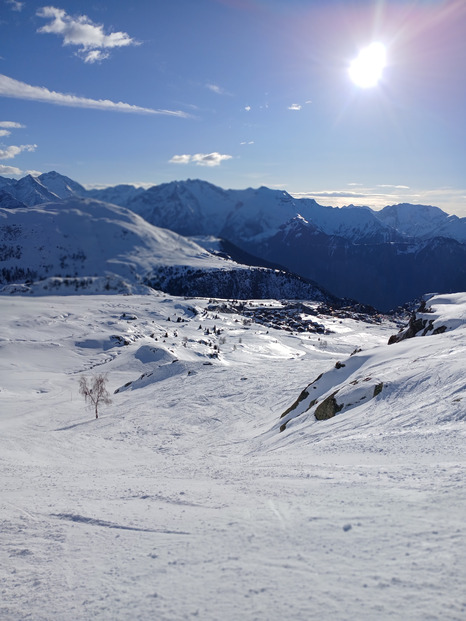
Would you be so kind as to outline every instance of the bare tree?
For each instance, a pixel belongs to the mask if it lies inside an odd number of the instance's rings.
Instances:
[[[107,376],[104,374],[99,374],[88,380],[85,376],[81,376],[79,382],[79,391],[81,395],[83,395],[86,402],[89,406],[94,408],[96,418],[98,418],[98,409],[101,404],[109,405],[111,402],[110,396],[107,390]]]

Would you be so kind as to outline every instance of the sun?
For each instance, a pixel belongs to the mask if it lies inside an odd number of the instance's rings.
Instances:
[[[382,76],[383,70],[386,65],[386,48],[381,42],[374,42],[362,49],[359,54],[351,63],[349,69],[349,75],[354,84],[362,88],[370,88],[376,86]]]

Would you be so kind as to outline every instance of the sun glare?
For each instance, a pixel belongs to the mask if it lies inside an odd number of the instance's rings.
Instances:
[[[379,42],[374,42],[362,49],[357,57],[351,63],[349,69],[349,75],[354,84],[362,88],[370,88],[376,86],[382,75],[384,67],[386,66],[386,50],[384,45]]]

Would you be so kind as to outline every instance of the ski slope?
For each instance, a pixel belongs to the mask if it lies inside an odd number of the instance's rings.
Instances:
[[[154,294],[137,296],[0,297],[0,618],[5,621],[135,620],[333,619],[460,620],[466,618],[465,459],[466,384],[464,380],[466,295],[438,296],[428,301],[435,326],[446,325],[446,332],[387,345],[388,337],[399,329],[385,318],[379,324],[319,315],[327,334],[289,332],[260,325],[235,312],[224,312],[206,299],[183,299]],[[321,373],[320,398],[339,389],[336,397],[347,405],[352,380],[371,376],[385,385],[377,396],[341,410],[334,418],[317,422],[310,411],[297,411],[281,433],[282,414]],[[106,372],[113,403],[95,419],[78,392],[79,377]],[[279,308],[281,303],[270,300],[250,304]]]

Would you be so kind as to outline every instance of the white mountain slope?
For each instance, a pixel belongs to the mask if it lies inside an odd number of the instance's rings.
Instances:
[[[54,171],[41,174],[36,179],[51,192],[62,199],[68,198],[74,196],[83,196],[86,192],[85,188],[78,183],[68,177]]]
[[[441,236],[454,239],[461,243],[466,243],[466,218],[460,218],[457,216],[447,214],[437,207],[424,205],[401,204],[387,206],[380,211],[375,212],[376,217],[383,223],[395,229],[400,233],[408,237],[426,239]]]
[[[57,200],[60,197],[41,183],[39,179],[28,174],[26,177],[14,182],[14,184],[6,187],[7,191],[13,195],[16,199],[29,206],[34,206],[45,202]]]
[[[281,226],[299,215],[328,236],[337,235],[355,243],[391,241],[402,238],[430,238],[440,236],[454,239],[462,243],[466,243],[466,219],[447,214],[434,206],[405,204],[391,205],[379,211],[351,205],[341,208],[322,206],[312,199],[297,199],[284,191],[265,188],[238,190],[226,190],[201,180],[176,181],[152,187],[146,190],[130,185],[119,185],[102,189],[87,190],[77,182],[53,170],[33,178],[30,174],[19,181],[0,176],[0,186],[17,199],[29,205],[35,205],[52,199],[51,195],[66,198],[72,195],[94,198],[130,208],[153,224],[174,230],[185,235],[227,235],[243,240],[273,236]]]
[[[32,298],[0,297],[0,617],[5,621],[31,618],[37,621],[184,619],[222,620],[255,619],[262,621],[325,619],[459,621],[465,618],[466,544],[464,331],[466,294],[431,299],[435,327],[449,319],[447,332],[386,346],[389,335],[398,329],[391,323],[372,324],[318,315],[329,334],[290,333],[253,323],[243,315],[225,312],[203,300],[148,296],[100,296]],[[386,383],[377,398],[319,423],[296,418],[285,432],[278,432],[279,417],[309,379],[347,358],[356,347],[364,347],[352,376],[368,373]],[[78,393],[79,377],[105,371],[113,401],[95,420]],[[283,313],[281,304],[265,301],[248,304]]]
[[[446,423],[457,422],[466,423],[466,389],[463,364],[466,357],[466,297],[463,293],[443,296],[433,296],[428,299],[423,313],[415,314],[420,328],[415,337],[371,350],[357,352],[317,378],[303,391],[295,403],[286,410],[276,426],[290,438],[300,438],[300,432],[304,427],[312,440],[314,431],[320,437],[323,431],[320,421],[336,417],[329,425],[337,431],[341,425],[345,429],[355,425],[359,428],[373,424],[374,412],[381,428],[385,426],[398,433],[409,433],[410,428],[429,427]]]
[[[250,188],[243,190],[225,190],[204,181],[188,179],[152,187],[124,204],[155,225],[167,227],[186,235],[213,235],[227,238],[232,241],[243,241],[256,242],[276,234],[283,224],[297,217],[302,217],[313,226],[318,228],[327,235],[340,235],[352,241],[356,240],[360,242],[369,239],[388,240],[396,237],[396,231],[379,221],[371,209],[342,209],[322,206],[311,199],[294,199],[288,192],[261,187],[257,189]],[[118,197],[114,195],[114,200],[118,203]]]
[[[240,268],[237,264],[212,255],[194,243],[170,231],[154,227],[128,209],[94,200],[74,197],[60,202],[44,204],[39,207],[13,210],[0,209],[0,272],[3,276],[3,282],[21,282],[21,276],[36,281],[43,280],[49,277],[100,279],[95,287],[116,286],[123,290],[133,290],[153,270],[162,266],[185,266],[207,269],[225,269]],[[50,282],[45,286],[53,287]]]

